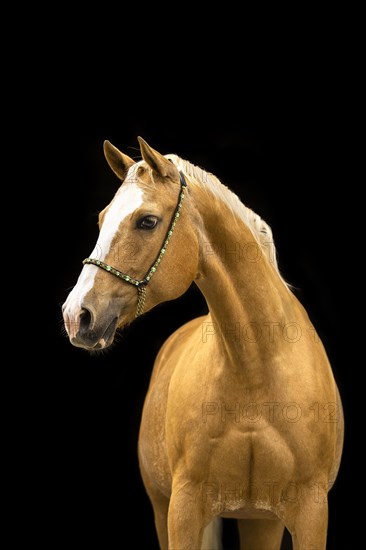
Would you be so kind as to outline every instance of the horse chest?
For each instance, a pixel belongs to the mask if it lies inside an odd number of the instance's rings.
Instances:
[[[191,457],[191,461],[187,461],[187,470],[192,471],[209,472],[212,477],[223,480],[239,479],[241,483],[255,483],[259,480],[267,479],[278,480],[288,476],[293,470],[294,458],[287,442],[280,432],[272,426],[263,421],[258,427],[244,428],[232,423],[223,426],[219,424],[208,426],[202,430],[200,434],[192,434],[186,437],[183,444],[183,452],[185,456]]]
[[[270,426],[265,426],[261,429],[245,430],[227,426],[225,431],[216,432],[217,437],[213,437],[214,430],[207,430],[206,435],[202,434],[199,442],[193,437],[187,438],[182,454],[183,460],[177,463],[177,472],[180,478],[192,481],[199,480],[201,496],[203,500],[214,513],[226,514],[230,517],[262,517],[257,514],[270,513],[279,502],[283,492],[292,482],[295,469],[295,459],[287,444],[277,430]]]

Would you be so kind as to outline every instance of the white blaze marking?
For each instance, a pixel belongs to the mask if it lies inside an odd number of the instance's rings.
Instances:
[[[90,256],[103,261],[106,257],[109,251],[114,237],[122,221],[130,214],[143,204],[143,192],[134,181],[132,182],[125,182],[118,191],[112,201],[105,216],[98,240]],[[65,303],[64,316],[69,318],[70,326],[70,336],[72,337],[77,330],[79,319],[80,310],[84,297],[93,287],[96,274],[100,270],[96,266],[88,264],[84,266],[81,272],[76,285],[69,295]]]
[[[64,313],[65,325],[70,337],[73,338],[77,333],[79,325],[79,317],[83,299],[87,293],[93,286],[95,276],[98,270],[97,266],[89,265],[85,265],[82,270],[75,286],[68,296],[65,304]]]
[[[90,256],[103,261],[109,252],[112,241],[122,221],[137,208],[143,203],[143,192],[134,181],[121,186],[109,207],[104,220],[102,228],[100,232],[98,240],[94,249]]]

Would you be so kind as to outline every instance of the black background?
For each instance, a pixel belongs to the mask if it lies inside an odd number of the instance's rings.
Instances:
[[[165,339],[184,322],[206,311],[205,302],[194,286],[181,299],[160,306],[124,331],[113,348],[102,354],[93,355],[71,346],[63,333],[60,307],[80,273],[82,259],[90,253],[97,238],[97,213],[108,203],[119,184],[103,157],[102,142],[108,139],[130,156],[139,158],[137,135],[141,136],[162,153],[174,152],[213,173],[271,225],[278,251],[280,268],[284,277],[296,287],[295,292],[306,308],[327,349],[344,403],[346,422],[346,439],[340,474],[330,496],[329,550],[342,548],[349,529],[347,514],[357,481],[353,466],[355,432],[351,373],[348,355],[347,317],[344,312],[348,298],[349,271],[343,265],[354,265],[342,212],[348,208],[352,189],[349,173],[348,123],[345,109],[334,109],[341,97],[332,95],[332,87],[317,74],[307,86],[300,77],[279,91],[276,72],[260,90],[253,90],[249,81],[235,81],[231,73],[220,75],[220,89],[204,76],[192,82],[187,74],[173,75],[154,87],[160,101],[154,100],[149,91],[149,74],[137,82],[130,76],[128,88],[116,84],[111,76],[98,72],[88,74],[88,85],[78,86],[71,77],[60,98],[52,100],[43,134],[47,160],[48,206],[43,212],[46,221],[43,238],[51,238],[54,269],[52,294],[47,293],[42,357],[47,367],[31,380],[38,388],[38,411],[35,441],[40,441],[42,453],[34,443],[37,471],[35,485],[42,494],[42,512],[50,529],[49,541],[87,545],[94,543],[104,548],[131,536],[136,548],[157,549],[152,511],[139,475],[136,449],[140,417],[154,358]],[[224,525],[227,548],[235,548],[235,530],[231,521]],[[107,85],[103,92],[90,94],[94,82],[103,77]]]

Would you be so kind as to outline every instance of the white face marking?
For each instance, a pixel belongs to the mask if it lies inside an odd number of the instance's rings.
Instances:
[[[90,256],[90,257],[103,261],[107,255],[114,237],[122,221],[143,204],[143,191],[140,189],[135,181],[126,181],[117,192],[110,205],[104,219],[102,228],[99,235],[98,240]],[[70,322],[65,324],[71,338],[76,334],[79,321],[79,317],[84,297],[93,287],[95,277],[99,269],[95,266],[89,264],[84,266],[81,272],[76,285],[69,295],[64,306],[64,317]]]
[[[65,322],[65,326],[70,338],[73,338],[77,333],[79,325],[79,318],[84,297],[93,286],[95,276],[98,270],[97,266],[89,265],[85,265],[82,270],[75,286],[68,296],[64,305],[64,309],[63,313]]]
[[[91,257],[103,261],[109,252],[112,241],[121,223],[126,217],[137,209],[143,202],[143,192],[134,181],[121,186],[111,203],[105,216],[102,228],[99,235],[97,243],[90,256]]]

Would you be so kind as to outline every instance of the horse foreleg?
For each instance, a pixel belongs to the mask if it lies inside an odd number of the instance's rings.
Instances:
[[[161,550],[168,550],[168,517],[169,499],[159,491],[154,483],[150,480],[141,463],[140,464],[140,470],[145,487],[153,507],[154,514],[155,526],[158,538],[159,544]]]
[[[163,550],[168,550],[168,531],[167,524],[169,503],[169,499],[161,495],[161,497],[157,498],[151,498],[153,506],[154,512],[155,525],[158,537],[160,549]]]
[[[184,484],[182,487],[173,489],[170,501],[168,517],[169,550],[185,550],[200,549],[201,545],[204,526],[206,522],[204,520],[201,491],[190,484]]]
[[[286,514],[285,521],[286,526],[291,533],[294,550],[326,550],[326,546],[328,519],[328,506],[326,492],[314,498],[309,497],[301,499],[300,503],[292,509],[288,509]]]
[[[284,529],[284,525],[282,521],[275,519],[253,519],[255,520],[240,519],[238,522],[238,526],[240,537],[240,546],[241,550],[280,550]]]

